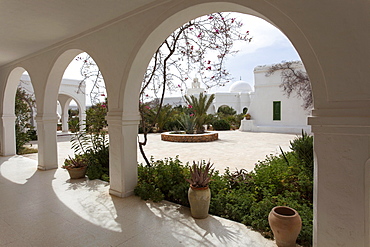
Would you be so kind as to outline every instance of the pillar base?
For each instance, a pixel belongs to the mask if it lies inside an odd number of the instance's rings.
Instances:
[[[109,194],[114,196],[122,198],[127,197],[134,195],[134,191],[129,191],[124,193],[117,191],[113,189],[110,189],[109,192]]]

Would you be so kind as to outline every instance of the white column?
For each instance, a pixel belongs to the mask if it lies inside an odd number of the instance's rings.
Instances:
[[[57,140],[56,137],[56,128],[58,119],[56,113],[51,115],[41,115],[43,116],[37,115],[36,117],[38,137],[38,169],[43,170],[55,169],[58,168]]]
[[[1,132],[2,130],[1,150],[3,156],[14,155],[16,154],[16,149],[15,128],[15,119],[16,119],[15,115],[3,115],[1,119],[2,123],[1,122],[2,127]]]
[[[86,124],[86,110],[83,110],[85,111],[79,113],[80,125],[80,129],[82,132],[85,128]],[[80,111],[82,111],[81,109]]]
[[[120,197],[126,197],[132,195],[137,182],[137,139],[139,119],[140,119],[139,114],[135,115],[124,115],[120,112],[109,112],[106,118],[108,122],[108,128],[110,144],[110,155],[109,153],[110,161],[110,194]]]
[[[370,142],[370,131],[369,118],[353,117],[311,117],[309,120],[314,136],[315,166],[314,179],[314,246],[352,246],[361,247],[370,246],[369,235],[369,226],[370,222],[369,217],[369,194],[370,190],[369,186],[370,176],[369,172]]]
[[[69,128],[68,124],[68,120],[69,116],[68,115],[68,111],[67,114],[64,110],[61,117],[62,125],[62,132],[66,133],[67,131],[68,133]]]

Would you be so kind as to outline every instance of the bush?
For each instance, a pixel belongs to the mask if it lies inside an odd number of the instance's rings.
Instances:
[[[185,179],[189,177],[189,171],[188,166],[183,166],[176,156],[175,160],[171,158],[167,159],[154,161],[152,158],[151,163],[151,167],[140,164],[138,168],[138,183],[134,193],[145,200],[151,200],[155,202],[165,199],[185,206],[190,206],[187,198],[187,194],[189,187],[189,183]]]
[[[215,120],[212,124],[214,130],[230,130],[230,125],[226,120],[222,119],[218,120]]]
[[[276,156],[268,156],[265,160],[258,163],[252,172],[241,170],[231,173],[227,168],[222,176],[218,171],[214,172],[210,185],[211,193],[210,213],[249,225],[267,237],[273,236],[268,223],[268,215],[272,208],[279,205],[292,207],[298,211],[302,220],[302,229],[296,243],[305,246],[312,246],[313,214],[313,201],[312,197],[313,185],[313,177],[308,175],[305,164],[312,161],[301,157],[308,157],[312,150],[308,147],[310,142],[306,135],[293,140],[293,145],[300,146],[300,142],[306,148],[296,148],[295,151]],[[189,185],[185,180],[189,175],[189,169],[188,165],[183,166],[176,156],[176,159],[169,159],[152,161],[151,167],[139,165],[139,181],[134,193],[145,200],[159,201],[165,199],[188,207],[187,194]],[[304,150],[303,153],[297,154],[298,150]]]
[[[32,128],[27,131],[27,132],[30,139],[30,140],[34,141],[37,140],[37,131]]]
[[[219,113],[226,115],[235,115],[236,113],[236,109],[235,111],[232,107],[228,106],[220,106],[217,111],[218,114],[221,114]]]

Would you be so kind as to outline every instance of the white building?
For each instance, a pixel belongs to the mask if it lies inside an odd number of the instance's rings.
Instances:
[[[307,123],[307,119],[311,112],[304,110],[302,106],[303,100],[297,97],[293,92],[289,99],[280,86],[282,80],[280,70],[268,76],[266,76],[270,66],[259,66],[254,69],[254,90],[248,82],[242,81],[237,81],[232,84],[228,92],[216,92],[214,101],[207,113],[216,114],[220,106],[228,106],[236,110],[237,114],[242,113],[245,108],[248,108],[248,113],[252,116],[252,120],[243,120],[239,130],[244,131],[259,132],[292,133],[299,134],[303,130],[308,133],[311,133],[311,130]],[[186,100],[182,97],[166,97],[164,100],[164,105],[168,104],[173,105],[186,105]],[[189,88],[185,94],[198,96],[202,91],[207,95],[211,95],[202,88],[197,83],[193,83],[191,88]],[[295,62],[295,69],[305,71],[304,67],[301,62]]]
[[[271,66],[259,66],[254,69],[255,87],[254,96],[248,109],[248,112],[251,116],[251,120],[242,120],[242,122],[239,130],[243,131],[262,132],[294,133],[299,134],[303,130],[308,133],[311,133],[311,128],[307,125],[308,118],[311,114],[311,111],[305,110],[302,108],[303,100],[292,93],[289,98],[287,96],[282,90],[280,86],[282,80],[280,70],[268,76],[266,74]],[[305,71],[302,63],[298,62],[295,65],[295,69]]]
[[[73,100],[76,102],[79,112],[80,127],[83,128],[86,117],[86,98],[85,91],[86,87],[85,84],[80,84],[78,80],[68,79],[62,79],[59,89],[58,97],[57,106],[56,112],[58,116],[58,122],[62,124],[62,132],[68,132],[68,112],[71,101]],[[20,79],[19,85],[29,94],[35,98],[34,91],[30,78],[28,74],[23,74]],[[31,109],[33,117],[30,119],[31,125],[37,129],[37,124],[36,126],[35,121],[37,110],[37,101],[36,103],[36,108]]]

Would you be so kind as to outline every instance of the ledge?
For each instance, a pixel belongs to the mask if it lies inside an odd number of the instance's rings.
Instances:
[[[170,132],[166,132],[161,134],[161,139],[162,141],[179,142],[209,142],[218,140],[218,133],[214,132],[208,132],[201,134],[171,134]]]

